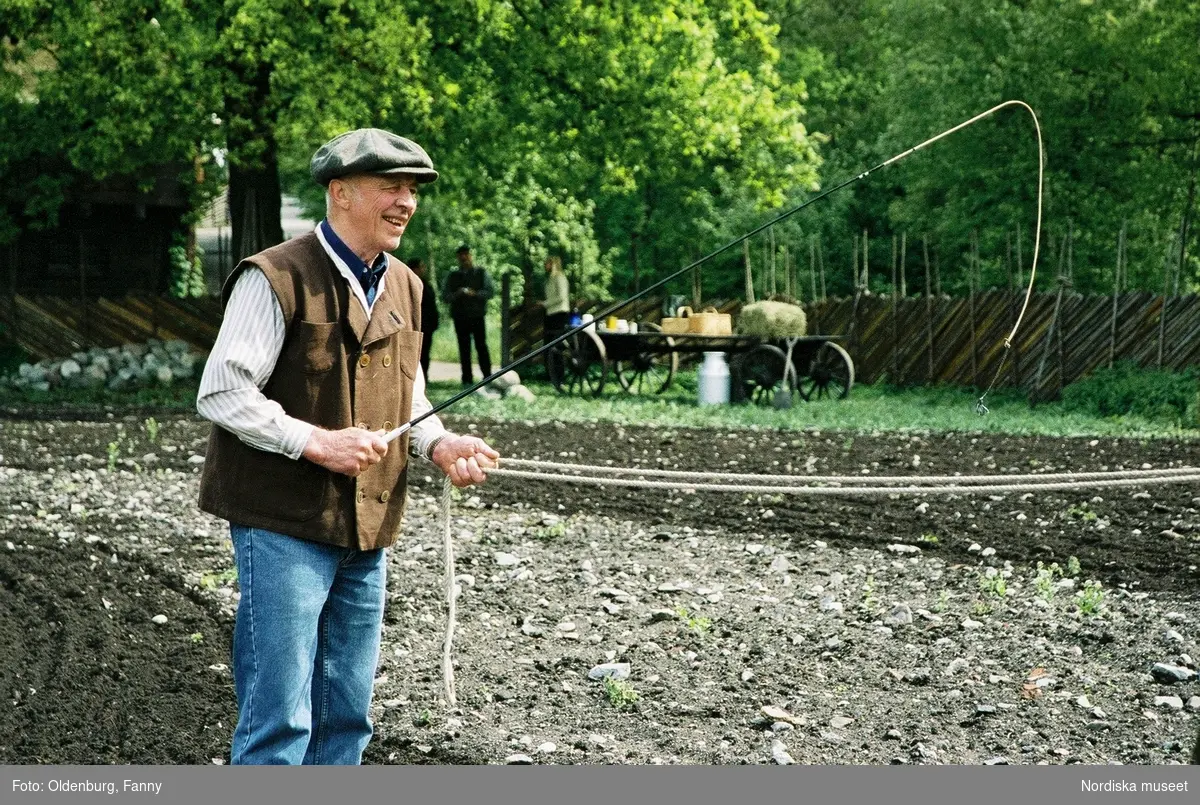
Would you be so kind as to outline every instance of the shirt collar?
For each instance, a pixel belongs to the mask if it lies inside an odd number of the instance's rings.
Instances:
[[[387,254],[381,252],[370,266],[363,260],[340,238],[326,219],[321,222],[320,227],[330,247],[342,260],[351,271],[362,286],[365,293],[371,298],[375,289],[388,266]]]

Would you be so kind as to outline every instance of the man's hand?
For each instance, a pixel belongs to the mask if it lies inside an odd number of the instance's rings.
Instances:
[[[353,477],[357,477],[370,466],[381,461],[388,451],[388,445],[383,439],[383,431],[374,432],[354,427],[333,431],[315,428],[302,454],[304,458],[332,471]]]
[[[486,480],[485,468],[496,467],[500,454],[478,437],[449,434],[438,443],[433,452],[431,459],[450,479],[453,485],[460,488],[482,483]]]

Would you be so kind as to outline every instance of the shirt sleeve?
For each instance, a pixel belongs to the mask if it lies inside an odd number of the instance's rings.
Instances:
[[[438,441],[449,433],[437,416],[433,414],[412,428],[409,447],[409,453],[432,461],[432,451]],[[426,397],[424,371],[418,366],[416,378],[414,382],[411,418],[415,419],[431,410],[433,406]]]
[[[298,459],[311,436],[314,426],[286,414],[280,404],[267,398],[261,390],[273,372],[284,342],[286,330],[281,307],[265,275],[260,269],[252,267],[243,271],[232,289],[217,338],[204,369],[197,398],[197,410],[201,416],[236,435],[241,441],[252,447]]]

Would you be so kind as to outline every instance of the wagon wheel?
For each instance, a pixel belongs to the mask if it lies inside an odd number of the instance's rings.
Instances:
[[[848,396],[853,385],[855,375],[853,362],[846,350],[836,343],[826,341],[818,348],[806,372],[800,374],[797,383],[797,391],[805,401],[828,398],[843,399]]]
[[[585,330],[571,335],[547,353],[546,362],[550,382],[559,393],[597,396],[602,392],[607,375],[608,363],[603,343],[597,335]]]
[[[758,404],[769,404],[782,384],[786,359],[785,353],[777,347],[769,344],[760,344],[742,355],[740,359],[740,379],[744,392],[744,398]]]
[[[653,351],[641,352],[626,360],[614,362],[614,370],[618,381],[626,392],[636,395],[651,393],[661,393],[669,387],[678,368],[679,358],[674,349],[675,341],[668,337],[664,340],[669,351],[665,352]],[[661,327],[652,323],[638,324],[639,332],[661,332]]]

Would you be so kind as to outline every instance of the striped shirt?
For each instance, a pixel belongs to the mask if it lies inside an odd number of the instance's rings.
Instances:
[[[222,325],[203,372],[197,399],[197,410],[201,416],[236,435],[241,441],[257,449],[283,454],[294,459],[300,458],[316,426],[287,415],[278,403],[266,397],[261,390],[270,378],[282,349],[286,333],[282,309],[264,273],[251,265],[238,278],[230,294]],[[360,282],[346,263],[333,249],[318,226],[317,235],[323,247],[349,285],[354,297],[370,316],[374,301],[385,293],[385,276],[381,276],[369,302]],[[428,458],[432,441],[447,433],[438,416],[431,416],[411,429],[410,454]],[[420,416],[433,408],[425,395],[425,376],[418,365],[413,387],[412,419]]]

